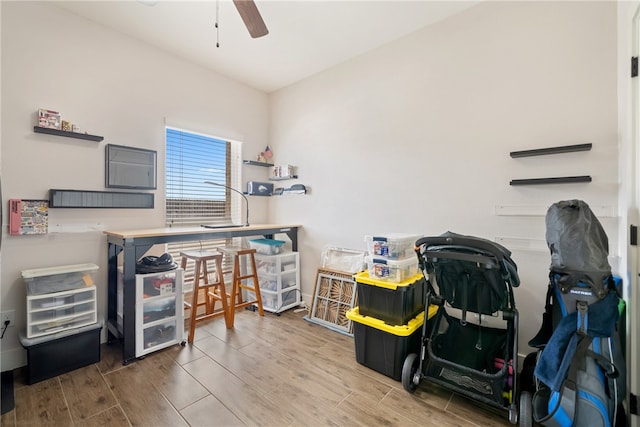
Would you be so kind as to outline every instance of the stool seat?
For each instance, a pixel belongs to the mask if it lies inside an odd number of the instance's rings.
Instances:
[[[229,307],[222,266],[223,254],[214,250],[193,250],[181,252],[181,268],[186,270],[187,262],[192,259],[195,263],[193,281],[192,299],[191,303],[185,303],[190,309],[190,319],[188,339],[188,343],[193,343],[195,332],[195,324],[200,321],[222,316],[225,318],[225,322],[227,329],[232,327],[229,316]],[[210,273],[208,267],[208,261],[214,261],[214,270],[213,281],[210,281]],[[215,301],[222,301],[222,310],[215,310]],[[198,315],[198,307],[205,306],[205,312]],[[200,298],[201,290],[205,296],[201,302]]]
[[[239,308],[256,305],[260,316],[264,316],[264,312],[260,290],[255,257],[256,250],[237,246],[227,246],[218,248],[218,249],[225,254],[233,257],[232,288],[229,304],[229,319],[231,327],[234,325],[235,311]],[[242,289],[253,292],[254,298],[244,301],[242,294]],[[245,256],[245,275],[241,269],[241,258]]]

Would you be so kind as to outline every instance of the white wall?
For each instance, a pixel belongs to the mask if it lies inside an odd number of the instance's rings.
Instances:
[[[61,10],[45,2],[2,2],[2,9],[2,178],[4,202],[11,198],[48,198],[49,188],[93,190],[104,190],[104,153],[106,144],[116,144],[158,150],[158,189],[155,193],[155,209],[53,209],[49,211],[50,234],[43,236],[7,236],[7,227],[3,227],[1,282],[1,310],[16,309],[16,327],[8,330],[2,341],[2,371],[25,364],[26,358],[17,338],[17,332],[25,327],[25,289],[19,273],[24,269],[90,262],[101,266],[98,278],[100,308],[99,318],[106,318],[106,240],[101,231],[107,229],[158,227],[164,225],[164,133],[165,119],[173,125],[244,143],[243,151],[253,158],[266,145],[268,124],[267,98],[265,94],[168,55],[161,51]],[[35,112],[39,107],[59,110],[65,118],[80,125],[82,130],[106,137],[102,143],[34,134]],[[266,222],[266,200],[252,201],[252,222]],[[256,174],[252,169],[245,174]]]
[[[577,198],[585,200],[598,212],[609,237],[614,267],[618,273],[618,163],[616,52],[616,2],[485,2],[449,19],[273,94],[270,98],[270,136],[279,162],[297,165],[301,182],[313,188],[309,196],[274,199],[270,204],[270,221],[304,223],[301,242],[303,294],[309,302],[322,247],[327,244],[364,250],[363,235],[403,231],[434,236],[448,230],[494,239],[503,237],[519,267],[522,284],[515,294],[520,313],[520,353],[527,354],[526,342],[538,331],[543,311],[550,257],[545,247],[544,212],[555,201]],[[593,143],[592,151],[517,159],[510,158],[510,151],[576,144]],[[576,175],[592,175],[593,183],[518,187],[508,185],[511,179]],[[519,209],[532,215],[495,215],[496,206],[505,206],[508,213]]]

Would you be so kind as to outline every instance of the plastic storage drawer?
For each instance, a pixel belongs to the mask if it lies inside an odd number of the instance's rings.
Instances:
[[[70,265],[24,270],[21,273],[22,277],[26,284],[28,295],[35,295],[58,292],[86,287],[94,285],[93,275],[100,268],[94,264],[76,264]]]
[[[380,257],[366,256],[365,261],[368,267],[369,275],[374,278],[381,280],[393,282],[402,282],[409,279],[418,273],[418,261],[417,257],[413,257],[402,260],[393,260]]]
[[[296,287],[289,290],[278,291],[260,290],[264,310],[269,312],[278,313],[297,306],[300,305],[300,289]],[[251,291],[247,291],[247,299],[251,300],[256,298],[255,293]]]
[[[182,287],[184,271],[180,268],[170,271],[136,275],[136,358],[183,341],[184,323],[184,316]]]
[[[97,323],[97,310],[96,287],[92,286],[83,288],[47,294],[27,295],[27,319],[26,338],[32,338],[57,333],[67,329],[72,329]]]
[[[391,326],[376,318],[360,315],[358,306],[347,312],[347,317],[354,322],[354,336],[356,361],[363,365],[398,381],[401,380],[403,363],[407,355],[411,353],[418,353],[420,349],[422,326],[424,319],[424,311],[404,325],[398,326]]]
[[[363,316],[369,316],[377,318],[391,325],[404,325],[424,310],[425,304],[426,281],[421,273],[417,274],[406,280],[398,283],[378,280],[369,276],[368,271],[355,274],[354,278],[357,284],[357,290],[359,313]]]
[[[255,257],[257,272],[259,276],[264,274],[271,275],[293,271],[296,271],[298,267],[298,252],[288,252],[277,255],[266,255],[256,254]]]
[[[415,257],[415,242],[423,236],[419,235],[407,234],[399,233],[392,233],[384,235],[365,235],[365,241],[370,255],[383,257],[396,260],[403,259],[410,257]]]

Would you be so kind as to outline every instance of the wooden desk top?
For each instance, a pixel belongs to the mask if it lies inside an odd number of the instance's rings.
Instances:
[[[103,232],[106,235],[124,239],[153,237],[158,236],[174,236],[194,234],[214,234],[238,232],[244,234],[247,232],[255,231],[281,229],[300,228],[301,224],[254,224],[247,226],[210,228],[200,227],[173,227],[138,229],[116,230],[107,230]]]

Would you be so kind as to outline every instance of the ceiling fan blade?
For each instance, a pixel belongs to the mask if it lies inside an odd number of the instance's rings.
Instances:
[[[269,32],[253,0],[232,0],[239,13],[252,38],[258,38],[267,35]]]

